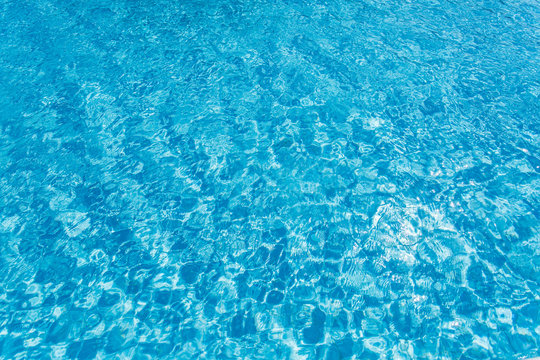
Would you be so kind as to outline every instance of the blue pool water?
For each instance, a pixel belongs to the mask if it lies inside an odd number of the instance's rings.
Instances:
[[[540,356],[540,3],[535,0],[320,0],[119,1],[1,0],[0,11],[0,359],[517,359]]]

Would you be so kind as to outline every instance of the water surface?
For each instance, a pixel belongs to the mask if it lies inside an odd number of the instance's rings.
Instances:
[[[0,0],[0,359],[517,359],[540,355],[540,56],[540,4],[535,0],[483,1],[416,0],[238,1],[119,1]]]

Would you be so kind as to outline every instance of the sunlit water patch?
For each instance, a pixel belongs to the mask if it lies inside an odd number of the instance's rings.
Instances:
[[[526,0],[494,1],[255,1],[16,1],[0,1],[0,359],[517,359],[539,356],[540,330],[540,67],[539,48],[540,4]]]

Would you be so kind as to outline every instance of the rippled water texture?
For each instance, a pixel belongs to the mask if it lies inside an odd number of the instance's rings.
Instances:
[[[535,0],[448,0],[194,1],[190,0],[118,1],[0,0],[0,359],[518,359],[540,355],[540,3]]]

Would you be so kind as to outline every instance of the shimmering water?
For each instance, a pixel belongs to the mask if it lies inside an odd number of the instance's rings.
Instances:
[[[420,0],[234,1],[136,1],[0,0],[0,359],[515,359],[538,356],[540,340],[540,3],[535,0],[481,1]]]

